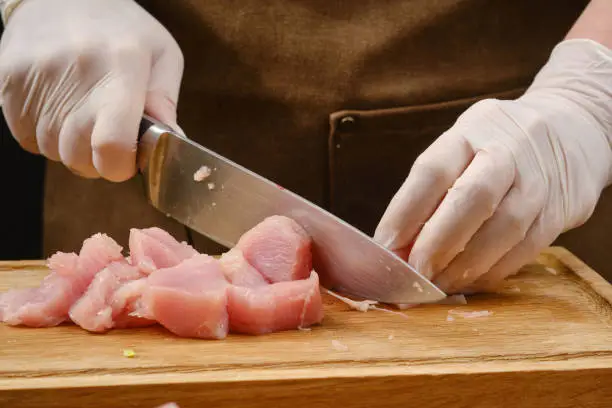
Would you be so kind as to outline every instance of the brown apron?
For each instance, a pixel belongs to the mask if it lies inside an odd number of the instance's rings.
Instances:
[[[414,159],[470,105],[483,97],[514,98],[523,91],[588,2],[577,1],[391,0],[383,1],[273,0],[266,3],[252,0],[144,0],[139,3],[163,23],[176,38],[185,55],[186,67],[179,104],[179,123],[189,137],[325,207],[371,235],[390,198],[407,175]],[[77,249],[84,238],[97,231],[108,232],[124,245],[130,228],[157,224],[182,237],[183,228],[146,204],[138,179],[122,184],[80,179],[56,164],[49,164],[46,185],[45,222],[45,252]],[[596,266],[605,254],[601,235],[612,222],[601,208],[589,226],[573,234],[581,244],[572,248]],[[219,249],[204,238],[196,235],[195,244],[204,251]],[[576,242],[569,237],[563,242]]]

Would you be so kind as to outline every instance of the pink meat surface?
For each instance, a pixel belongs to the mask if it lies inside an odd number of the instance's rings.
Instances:
[[[131,229],[129,238],[130,256],[130,260],[132,264],[140,268],[143,272],[148,274],[157,269],[173,267],[177,265],[184,260],[192,257],[198,254],[196,250],[187,244],[176,240],[167,232],[157,227],[143,229]]]
[[[249,334],[259,334],[307,327],[322,322],[323,312],[318,275],[312,270],[311,239],[299,225],[287,217],[274,216],[266,219],[242,236],[235,248],[222,255],[220,260],[199,253],[189,245],[177,241],[165,231],[158,228],[130,229],[130,256],[124,259],[121,246],[105,234],[96,234],[85,240],[79,254],[57,253],[48,259],[50,273],[37,288],[14,290],[0,295],[0,320],[12,325],[39,327],[55,326],[69,319],[87,331],[104,332],[112,328],[141,327],[159,323],[180,337],[224,339],[230,331]]]
[[[277,283],[261,287],[250,288],[235,286],[230,287],[228,308],[230,317],[230,331],[248,334],[262,334],[279,331],[300,328],[305,328],[321,322],[323,318],[323,310],[318,275],[313,271],[308,279]]]
[[[142,299],[143,294],[148,284],[148,278],[141,278],[136,280],[126,283],[117,290],[113,295],[111,301],[111,307],[117,314],[114,318],[114,328],[129,328],[150,326],[157,323],[144,306]]]
[[[116,260],[122,259],[121,248],[116,242],[106,235],[102,234],[97,234],[85,240],[78,256],[73,253],[58,253],[52,256],[47,262],[52,271],[45,278],[39,287],[19,290],[13,290],[0,295],[0,304],[2,321],[10,325],[22,325],[32,327],[49,327],[58,325],[67,320],[70,307],[81,297],[96,274],[109,263]]]
[[[74,253],[69,253],[57,252],[48,259],[46,263],[48,268],[52,271],[60,275],[65,276],[71,276],[77,273],[77,270],[79,266],[79,256]]]
[[[183,337],[218,339],[226,338],[228,332],[227,291],[229,284],[226,279],[219,261],[207,255],[197,255],[171,268],[159,269],[148,276],[148,285],[144,292],[143,301],[145,307],[158,322],[176,335]]]
[[[69,314],[72,321],[84,329],[93,332],[104,332],[114,327],[114,319],[122,310],[113,310],[111,303],[112,298],[115,292],[125,283],[140,278],[141,274],[137,268],[129,264],[124,260],[119,261],[113,261],[97,274],[82,297],[71,307]]]
[[[122,249],[112,238],[105,234],[98,233],[89,238],[85,239],[82,247],[79,253],[79,275],[83,281],[83,292],[93,279],[94,276],[111,262],[123,260]]]
[[[70,297],[73,287],[71,280],[58,275],[50,275],[45,278],[40,287],[16,290],[9,291],[0,295],[0,305],[2,321],[7,324],[15,326],[20,325],[31,327],[52,327],[60,324],[67,319],[64,311],[67,302],[64,297],[65,292]]]
[[[311,239],[304,229],[293,220],[283,216],[271,216],[266,219],[244,234],[239,240],[236,247],[242,251],[247,261],[258,271],[271,282],[293,281],[308,278],[312,269]]]
[[[237,248],[232,248],[221,256],[220,260],[223,270],[228,281],[237,286],[254,287],[268,285],[268,283],[264,277],[252,266],[246,260],[242,251]]]

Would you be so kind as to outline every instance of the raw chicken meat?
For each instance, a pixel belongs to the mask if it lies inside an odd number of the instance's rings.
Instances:
[[[122,260],[109,263],[102,271],[97,274],[82,297],[71,307],[69,314],[72,321],[84,329],[93,332],[102,332],[112,328],[114,325],[114,319],[123,309],[113,310],[111,302],[114,293],[125,283],[140,278],[141,274],[138,268],[128,264],[126,260]]]
[[[230,286],[229,291],[229,318],[231,331],[239,333],[254,334],[261,334],[298,328],[306,328],[322,321],[323,315],[322,301],[320,293],[318,275],[313,271],[309,279],[287,282],[280,282],[265,286],[246,288],[248,287]]]
[[[187,244],[179,242],[172,237],[168,232],[156,227],[144,229],[131,229],[130,232],[129,242],[131,263],[141,269],[146,275],[157,269],[173,267],[177,265],[184,260],[192,257],[198,254],[196,250]]]
[[[50,273],[37,288],[10,291],[0,295],[0,320],[12,325],[25,325],[35,327],[53,326],[69,319],[89,332],[105,332],[110,329],[141,327],[158,323],[180,337],[219,339],[226,337],[229,331],[248,334],[260,334],[293,329],[305,330],[323,320],[323,308],[317,273],[312,270],[311,239],[299,225],[287,217],[275,216],[266,219],[245,234],[236,246],[217,259],[198,252],[186,243],[175,240],[170,234],[160,228],[131,229],[129,241],[130,253],[127,258],[122,255],[122,248],[107,235],[97,234],[85,240],[79,254],[58,253],[48,259]]]
[[[22,325],[32,327],[51,327],[61,324],[66,318],[63,312],[64,302],[64,292],[68,293],[72,291],[72,285],[70,280],[56,275],[47,277],[43,282],[39,288],[31,288],[20,290],[12,290],[3,294],[0,297],[0,316],[5,323],[11,325]]]
[[[225,278],[220,262],[214,258],[202,254],[191,258],[174,267],[156,270],[148,278],[148,285],[144,292],[143,303],[145,307],[158,322],[172,332],[182,337],[207,338],[221,339],[227,336],[229,327],[227,305],[227,290],[230,285]]]
[[[97,234],[85,240],[78,256],[76,254],[58,253],[49,258],[48,262],[51,272],[37,288],[14,290],[0,295],[0,305],[2,321],[10,325],[22,325],[32,327],[49,327],[58,325],[67,320],[70,307],[81,297],[96,274],[111,262],[123,259],[121,252],[122,248],[108,236],[103,234]]]
[[[144,327],[156,324],[156,322],[144,305],[142,300],[142,296],[148,284],[147,278],[141,278],[124,284],[112,295],[110,303],[112,309],[116,314],[114,317],[114,328],[118,329],[123,328]]]
[[[79,253],[79,275],[85,283],[84,289],[92,280],[94,276],[112,261],[118,261],[123,259],[122,250],[123,248],[117,244],[114,240],[107,235],[98,233],[85,240]]]
[[[268,285],[268,283],[264,277],[252,266],[246,260],[242,251],[237,248],[232,248],[221,256],[220,261],[227,280],[234,285],[248,287],[254,287]]]
[[[47,260],[47,267],[51,270],[58,274],[65,276],[70,276],[75,274],[78,267],[79,258],[77,254],[73,253],[66,253],[58,252],[53,255]]]
[[[193,174],[193,178],[195,182],[200,182],[204,180],[210,176],[212,172],[210,168],[207,166],[202,166]]]
[[[247,261],[267,279],[271,282],[291,281],[308,278],[312,268],[311,239],[303,228],[292,219],[282,216],[271,216],[266,219],[244,234],[239,240],[236,247],[242,251]]]
[[[327,293],[348,305],[351,309],[356,310],[362,312],[366,312],[370,310],[376,310],[376,305],[380,302],[376,301],[368,300],[356,301],[346,297],[337,294],[330,290],[326,290]]]
[[[331,342],[332,348],[333,348],[337,351],[342,351],[340,352],[349,351],[349,347],[341,342],[335,339],[334,338]]]

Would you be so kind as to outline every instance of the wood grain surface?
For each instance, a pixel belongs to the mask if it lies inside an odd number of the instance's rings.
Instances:
[[[543,253],[536,264],[525,267],[500,293],[470,297],[467,305],[428,305],[404,311],[405,317],[378,311],[357,312],[331,297],[325,296],[326,316],[322,325],[307,331],[282,332],[260,337],[232,335],[221,341],[180,339],[158,327],[91,334],[71,325],[45,329],[31,329],[0,326],[0,407],[29,407],[154,407],[173,400],[182,408],[205,407],[368,407],[471,408],[612,407],[612,286],[563,248],[552,248]],[[46,272],[41,262],[0,262],[0,290],[37,285]],[[490,311],[493,315],[466,319],[459,312]],[[134,350],[134,358],[124,357],[123,349]]]

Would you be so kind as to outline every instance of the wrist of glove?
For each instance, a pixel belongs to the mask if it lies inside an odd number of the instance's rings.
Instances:
[[[517,146],[521,145],[514,157],[523,158],[521,152],[531,151],[538,167],[541,180],[548,186],[550,207],[555,207],[560,215],[554,217],[556,226],[562,232],[581,225],[591,216],[602,190],[610,184],[612,173],[612,51],[591,40],[569,40],[560,44],[554,49],[548,62],[538,74],[525,94],[516,101],[507,104],[507,113],[520,119],[516,126],[522,127],[522,134],[517,133]]]
[[[538,74],[525,95],[517,100],[527,106],[540,110],[547,115],[543,118],[549,128],[570,145],[572,141],[583,147],[589,163],[589,171],[602,190],[612,182],[612,162],[610,150],[612,146],[612,50],[592,40],[574,39],[565,41],[555,48],[548,63]],[[563,128],[563,122],[572,128]]]
[[[375,239],[401,254],[409,253],[408,261],[448,293],[475,292],[493,289],[504,279],[532,260],[562,232],[580,225],[590,217],[604,187],[610,183],[612,168],[612,51],[590,40],[567,40],[558,45],[525,94],[514,101],[485,100],[475,104],[461,115],[455,125],[434,142],[415,162],[408,177],[389,205],[375,233]]]

